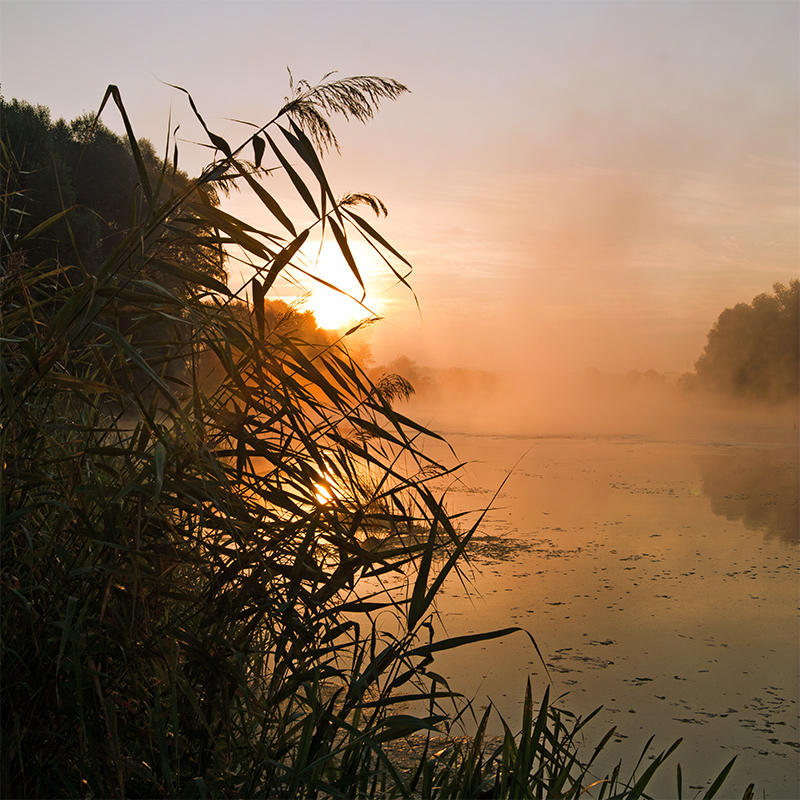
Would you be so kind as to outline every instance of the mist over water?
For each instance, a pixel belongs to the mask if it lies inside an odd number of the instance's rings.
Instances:
[[[708,394],[687,392],[679,384],[679,374],[634,371],[624,374],[605,374],[593,369],[581,373],[555,372],[531,374],[450,369],[427,371],[413,365],[405,372],[417,390],[403,410],[439,432],[490,433],[511,436],[637,435],[662,439],[758,441],[798,445],[798,406],[796,401],[778,405],[750,404]],[[403,363],[391,365],[403,373]]]
[[[604,710],[594,726],[595,742],[613,725],[618,726],[609,758],[635,763],[647,738],[654,733],[656,753],[683,736],[684,741],[653,789],[667,797],[675,794],[675,764],[681,762],[687,786],[738,756],[728,791],[739,797],[750,781],[771,798],[792,797],[799,780],[797,711],[800,668],[796,614],[800,472],[797,405],[750,405],[684,391],[676,376],[655,373],[501,374],[463,370],[429,370],[401,361],[418,392],[398,409],[442,434],[465,466],[460,480],[441,483],[451,512],[463,513],[464,529],[490,506],[470,545],[469,591],[455,580],[445,587],[439,606],[442,624],[449,636],[518,625],[536,637],[545,665],[522,636],[497,640],[454,658],[440,657],[432,667],[473,699],[478,712],[491,701],[514,728],[528,677],[539,696],[549,683],[564,707],[584,716],[602,704]],[[454,457],[443,444],[431,453],[450,464]]]

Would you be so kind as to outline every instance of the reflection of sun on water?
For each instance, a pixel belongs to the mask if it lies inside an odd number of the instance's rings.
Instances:
[[[320,504],[325,505],[334,499],[334,495],[329,484],[315,483],[314,486],[316,499]]]
[[[343,499],[345,495],[343,493],[343,487],[328,470],[318,473],[319,480],[314,482],[315,499],[322,505],[326,505],[336,499]]]
[[[316,263],[316,267],[311,270],[317,276],[347,293],[338,292],[321,284],[315,284],[305,306],[312,311],[319,326],[331,330],[340,330],[351,326],[357,322],[381,312],[384,304],[381,300],[369,297],[364,301],[366,308],[347,295],[359,298],[363,295],[361,288],[335,243],[324,242],[321,249],[318,244],[313,247],[313,256],[309,258],[312,264]],[[362,277],[366,282],[370,275],[370,258],[360,252],[355,242],[352,247]]]

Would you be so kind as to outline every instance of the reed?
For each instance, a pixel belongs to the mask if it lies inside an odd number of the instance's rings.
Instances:
[[[520,631],[515,628],[450,639],[436,638],[435,596],[448,576],[458,572],[477,523],[463,530],[431,487],[433,478],[453,472],[425,455],[425,441],[436,435],[398,411],[397,400],[410,389],[396,376],[373,383],[342,341],[310,342],[269,313],[267,296],[279,274],[311,279],[297,256],[313,230],[334,239],[358,281],[362,280],[349,243],[357,235],[374,247],[400,282],[407,283],[411,265],[357,210],[386,211],[370,194],[334,196],[324,171],[320,151],[335,144],[329,114],[367,120],[381,102],[406,91],[394,81],[364,77],[296,87],[278,114],[235,148],[209,129],[187,93],[215,156],[195,181],[181,177],[174,140],[160,161],[138,144],[117,87],[109,87],[97,116],[110,104],[121,116],[139,185],[130,199],[129,224],[97,259],[82,251],[73,223],[80,209],[69,207],[28,225],[24,161],[6,137],[3,142],[2,355],[2,787],[6,797],[579,797],[638,797],[670,751],[656,758],[638,779],[592,778],[593,759],[611,738],[608,733],[584,764],[577,744],[586,724],[550,707],[547,694],[536,708],[528,686],[520,732],[506,727],[500,746],[485,738],[486,716],[468,746],[453,743],[431,756],[431,743],[451,733],[470,705],[432,669],[436,653]],[[235,184],[256,196],[276,225],[265,231],[220,209],[215,197]],[[225,257],[247,260],[255,275],[239,292],[233,292],[220,277]],[[308,222],[292,220],[272,188],[277,173],[309,212]],[[420,744],[411,775],[395,766],[393,744],[413,735]],[[57,226],[64,226],[73,248],[42,256],[42,244]]]

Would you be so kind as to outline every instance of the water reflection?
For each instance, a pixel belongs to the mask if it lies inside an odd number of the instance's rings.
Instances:
[[[449,437],[460,459],[468,463],[466,482],[448,487],[454,512],[485,507],[502,482],[502,487],[471,544],[474,590],[456,579],[444,586],[439,599],[440,620],[448,635],[457,636],[516,625],[533,633],[548,670],[525,637],[507,637],[464,652],[436,654],[436,671],[480,704],[491,702],[509,722],[517,720],[527,679],[539,695],[550,681],[555,696],[569,691],[565,706],[583,715],[603,704],[602,724],[616,725],[619,758],[637,759],[646,736],[656,732],[661,743],[687,737],[679,758],[685,774],[704,775],[715,759],[721,765],[736,753],[738,775],[746,775],[771,797],[796,797],[798,652],[796,575],[800,548],[786,544],[798,540],[798,452],[776,437],[758,435],[740,425],[725,435],[707,430],[685,437],[606,436],[521,437],[459,434]],[[655,796],[674,796],[674,767],[655,790]]]
[[[748,529],[765,531],[766,538],[776,538],[791,544],[797,544],[800,537],[800,451],[795,448],[768,449],[760,448],[729,447],[716,453],[699,456],[697,460],[702,476],[702,492],[709,500],[714,513],[733,521],[741,520]]]

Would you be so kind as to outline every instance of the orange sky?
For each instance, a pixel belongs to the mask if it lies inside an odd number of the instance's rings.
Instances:
[[[326,159],[336,192],[371,191],[385,200],[391,214],[380,228],[416,265],[412,281],[422,306],[422,319],[407,292],[376,276],[374,306],[387,318],[372,334],[375,356],[385,362],[404,352],[422,364],[499,368],[567,363],[572,368],[688,370],[702,350],[706,333],[721,310],[798,275],[799,4],[794,2],[336,2],[56,3],[2,0],[2,94],[48,105],[55,116],[71,117],[97,107],[107,83],[118,83],[138,134],[163,143],[170,111],[186,139],[200,138],[184,99],[157,79],[188,87],[212,128],[236,142],[245,132],[226,118],[264,121],[282,102],[287,90],[286,68],[313,82],[332,69],[340,75],[373,74],[396,78],[413,90],[364,126],[336,121],[343,156]],[[196,171],[207,152],[182,144],[183,168]],[[232,209],[249,211],[247,199],[233,198]],[[105,123],[122,130],[113,113]]]

